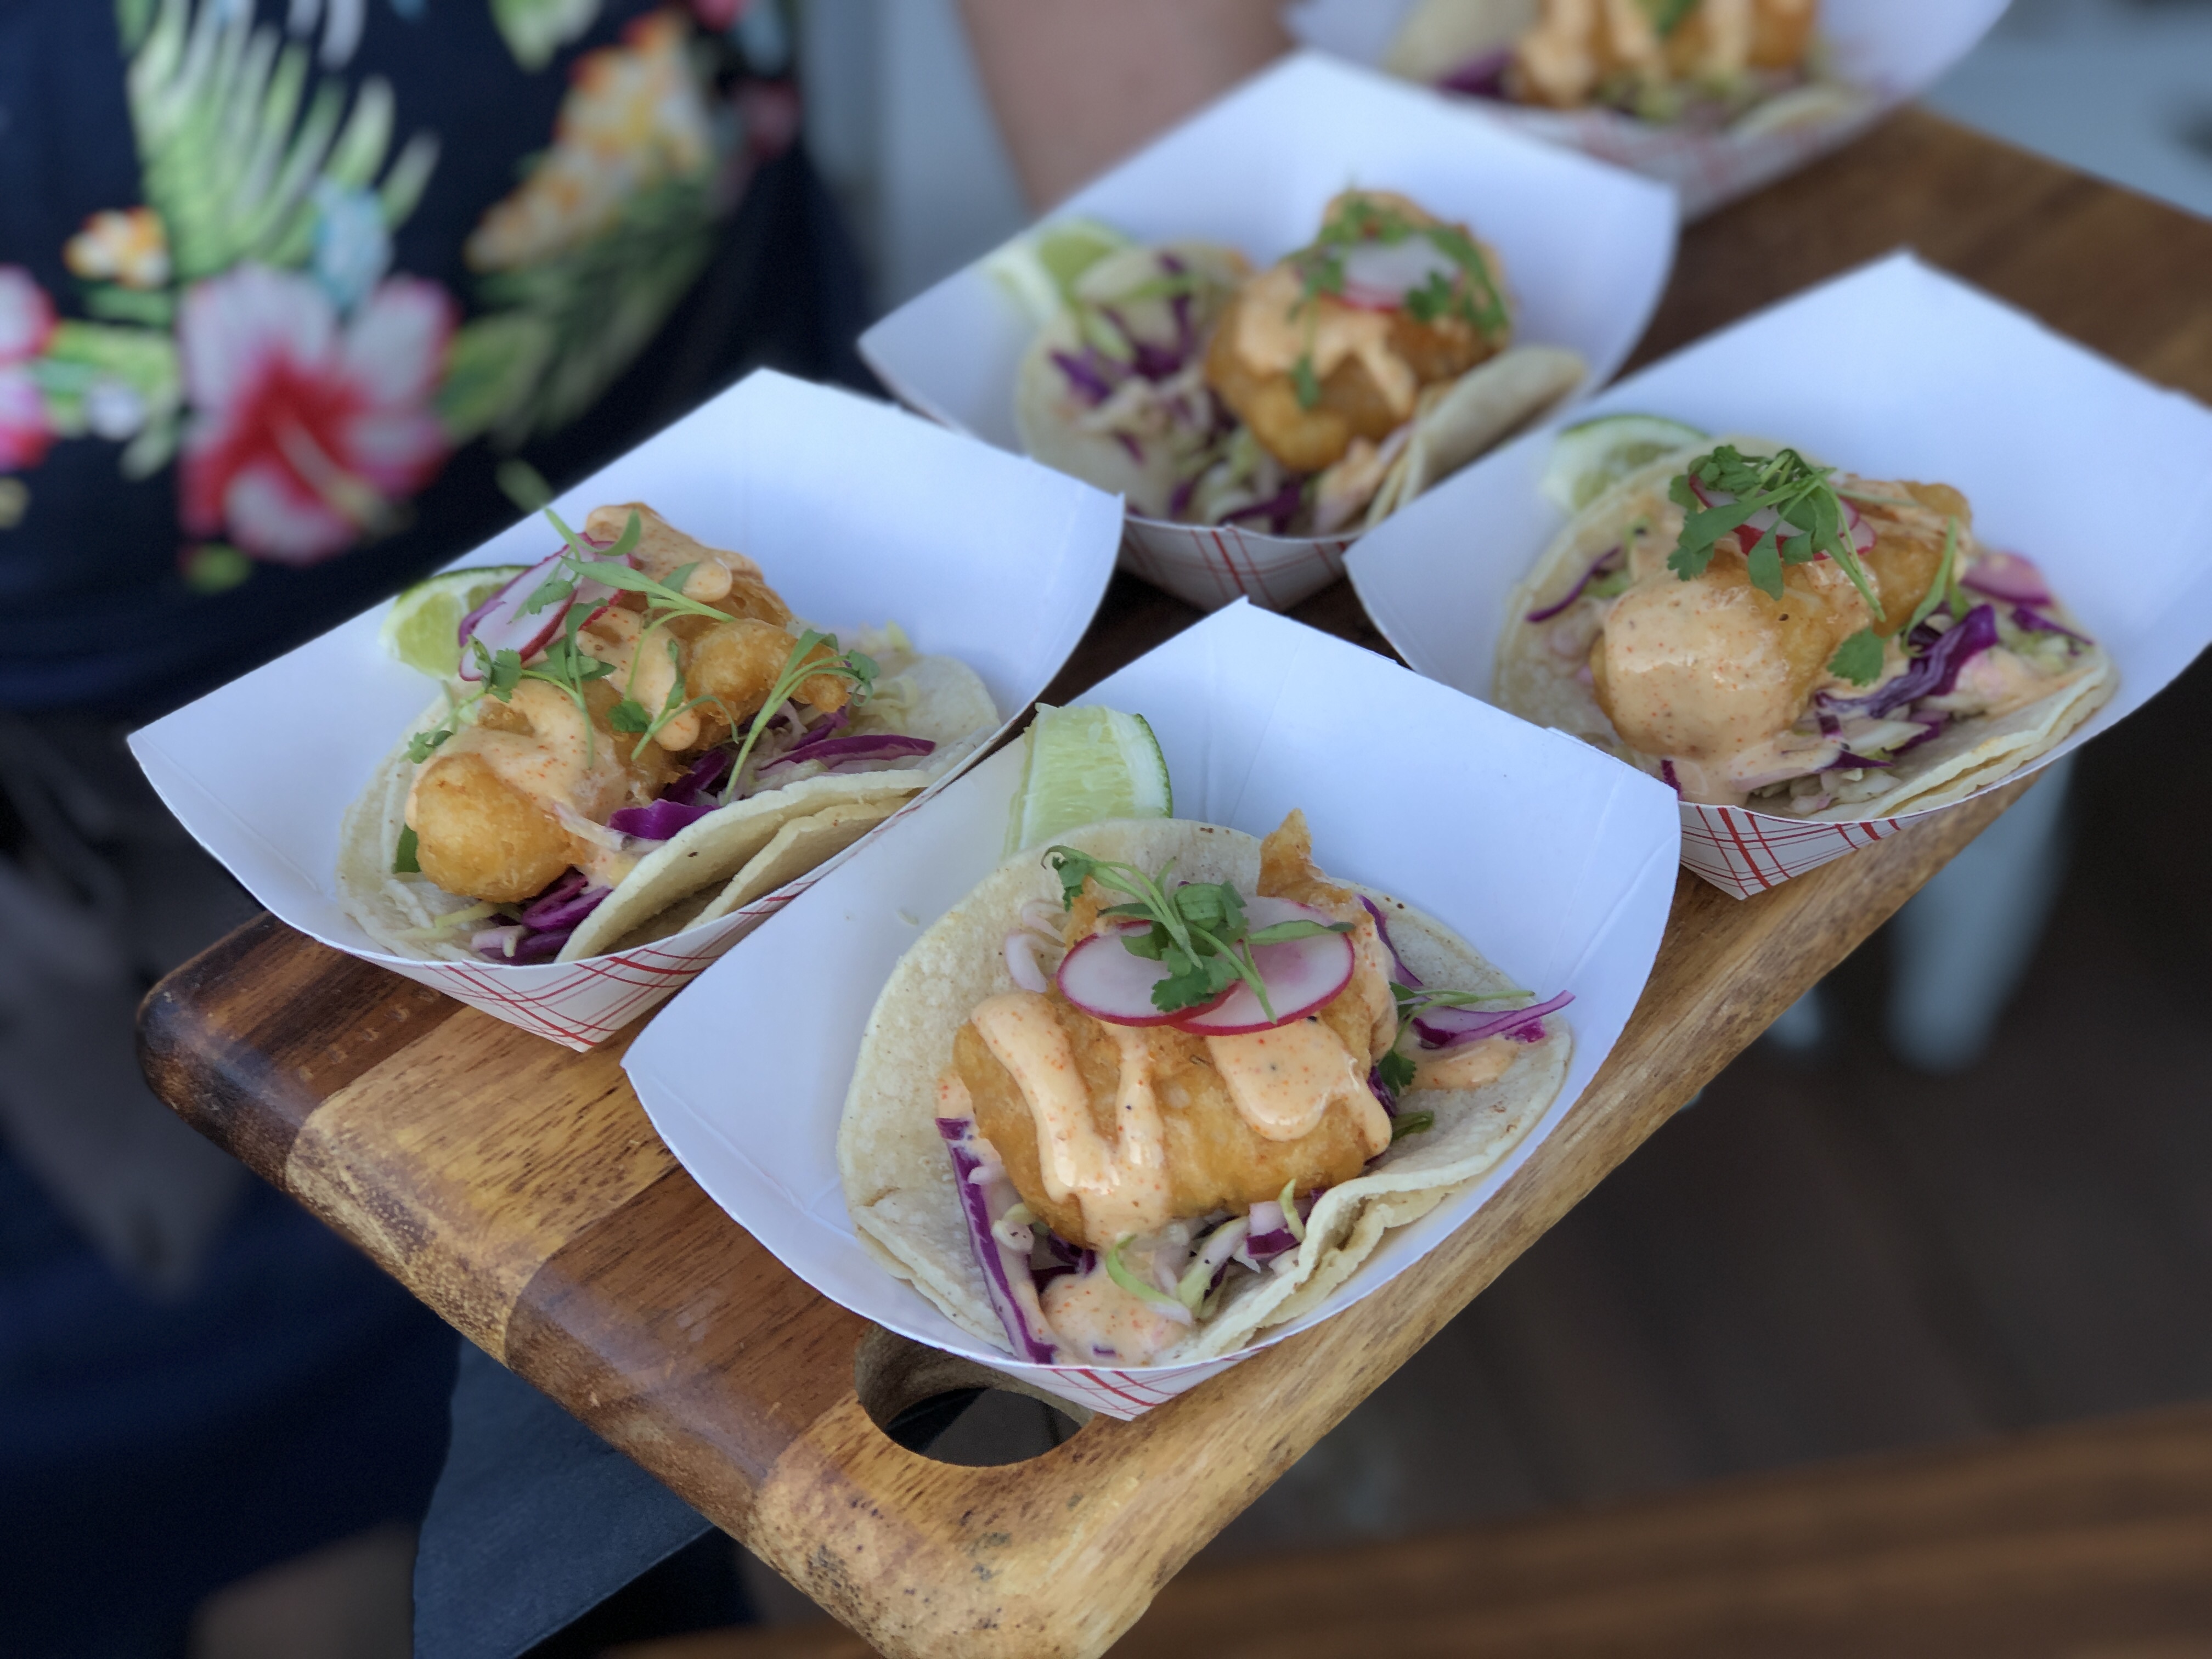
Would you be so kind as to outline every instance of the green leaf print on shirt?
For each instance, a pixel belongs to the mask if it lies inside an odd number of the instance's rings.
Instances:
[[[493,19],[516,63],[532,73],[544,68],[560,47],[581,36],[597,19],[600,0],[489,0]]]
[[[302,42],[283,43],[273,25],[255,26],[252,9],[202,0],[162,0],[127,66],[127,90],[141,162],[143,197],[165,226],[176,280],[184,284],[251,260],[283,268],[301,266],[312,252],[318,219],[317,187],[374,191],[388,228],[412,213],[435,166],[438,143],[427,133],[416,134],[386,165],[393,134],[394,99],[388,83],[374,76],[364,80],[350,100],[342,80],[310,77],[308,49]],[[129,39],[135,0],[122,0],[122,24]]]
[[[718,207],[714,184],[722,154],[706,90],[691,56],[694,35],[682,14],[672,9],[645,15],[625,29],[621,43],[585,53],[575,61],[550,147],[533,160],[521,183],[483,213],[465,246],[482,311],[456,334],[436,408],[455,444],[484,434],[509,450],[580,415],[647,343],[712,256]]]

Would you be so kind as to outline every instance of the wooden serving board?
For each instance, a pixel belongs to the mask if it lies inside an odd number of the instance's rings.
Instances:
[[[619,1069],[621,1043],[580,1057],[260,920],[156,987],[141,1019],[148,1075],[176,1110],[352,1239],[475,1342],[560,1401],[884,1652],[897,1656],[1092,1656],[1103,1650],[1193,1554],[2028,785],[1948,811],[1747,903],[1683,876],[1650,984],[1613,1054],[1574,1110],[1502,1193],[1424,1264],[1346,1312],[1131,1423],[1094,1420],[1050,1454],[1005,1468],[947,1467],[900,1448],[878,1427],[906,1406],[990,1376],[875,1330],[798,1281],[707,1199],[655,1137]],[[2212,391],[2212,227],[1910,112],[1835,159],[1693,229],[1644,356],[1903,242],[2154,377]],[[1123,578],[1048,702],[1061,702],[1194,619],[1180,604]],[[1305,621],[1380,646],[1341,583],[1300,609]]]

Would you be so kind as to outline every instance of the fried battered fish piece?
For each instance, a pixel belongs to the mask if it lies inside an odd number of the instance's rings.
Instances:
[[[601,681],[585,688],[591,727],[562,691],[541,681],[524,681],[507,702],[488,697],[477,704],[474,720],[450,739],[421,769],[408,798],[404,819],[416,835],[416,859],[423,874],[450,894],[507,903],[531,898],[590,853],[562,824],[550,801],[568,799],[588,817],[601,822],[619,805],[649,801],[680,763],[652,744],[633,760],[637,738],[613,732],[607,717],[618,696]]]
[[[423,874],[449,893],[495,902],[518,902],[533,897],[561,876],[574,862],[571,836],[531,797],[502,780],[481,754],[464,753],[440,758],[424,769],[410,796],[407,819],[417,836],[417,861]]]
[[[1205,362],[1207,382],[1273,456],[1295,471],[1319,471],[1341,459],[1356,437],[1378,442],[1410,418],[1421,386],[1456,379],[1507,344],[1506,331],[1487,337],[1450,311],[1422,323],[1403,309],[1381,312],[1350,305],[1328,294],[1306,295],[1297,271],[1285,263],[1249,279],[1231,300],[1210,341]],[[1389,191],[1360,191],[1358,197],[1419,226],[1441,222],[1407,198]],[[1319,396],[1310,407],[1300,404],[1291,369],[1306,356],[1319,379]],[[1323,222],[1333,222],[1354,191],[1330,202]],[[1493,270],[1496,256],[1484,250]]]
[[[1810,44],[1818,0],[1705,0],[1690,7],[1669,32],[1662,34],[1646,8],[1633,0],[1543,0],[1538,20],[1516,43],[1508,88],[1519,100],[1563,108],[1581,106],[1620,82],[1651,84],[1674,78],[1725,82],[1749,70],[1779,70],[1797,67]]]
[[[1753,586],[1736,534],[1722,538],[1705,571],[1686,583],[1656,561],[1658,548],[1670,546],[1681,521],[1680,509],[1655,495],[1645,515],[1660,533],[1643,539],[1631,560],[1638,578],[1610,611],[1589,657],[1595,700],[1624,741],[1640,752],[1701,763],[1717,762],[1790,727],[1830,673],[1828,665],[1844,641],[1865,626],[1887,637],[1902,628],[1940,571],[1948,521],[1958,520],[1962,546],[1972,520],[1965,497],[1947,485],[1845,478],[1838,481],[1875,535],[1862,558],[1883,611],[1878,622],[1833,559],[1784,565],[1784,595],[1778,600]]]
[[[1778,601],[1753,586],[1745,560],[1726,537],[1705,571],[1687,582],[1664,570],[1627,589],[1612,611],[1589,657],[1595,699],[1625,743],[1643,753],[1701,762],[1718,762],[1791,726],[1820,683],[1838,647],[1870,620],[1865,603],[1832,559],[1784,566],[1784,596]]]
[[[1808,48],[1817,11],[1817,0],[1739,0],[1738,4],[1698,4],[1665,41],[1668,69],[1677,76],[1724,78],[1745,70],[1782,70],[1797,67]]]
[[[1139,1030],[1162,1112],[1172,1218],[1193,1218],[1279,1197],[1287,1182],[1303,1193],[1356,1176],[1372,1156],[1359,1112],[1336,1100],[1307,1134],[1282,1141],[1262,1137],[1240,1114],[1203,1037],[1160,1025]],[[1262,843],[1258,893],[1306,904],[1354,925],[1355,969],[1348,986],[1314,1016],[1341,1042],[1362,1073],[1390,1046],[1397,1033],[1395,1004],[1389,988],[1388,960],[1373,921],[1355,894],[1327,880],[1312,862],[1310,833],[1303,812],[1294,810]],[[955,1043],[955,1065],[975,1104],[980,1132],[998,1151],[1023,1199],[1065,1239],[1083,1238],[1083,1212],[1074,1199],[1054,1200],[1043,1188],[1034,1115],[1018,1085],[971,1023],[962,1025]],[[1093,1124],[1109,1144],[1119,1139],[1115,1114],[1121,1079],[1118,1046],[1102,1022],[1067,1004],[1055,988],[1049,994],[1054,1016],[1066,1033],[1088,1095]],[[1067,921],[1070,943],[1093,933],[1100,904],[1116,901],[1091,883],[1077,896]]]
[[[1335,1185],[1358,1175],[1370,1157],[1357,1119],[1341,1105],[1333,1105],[1316,1128],[1298,1139],[1275,1142],[1258,1135],[1238,1113],[1220,1076],[1209,1061],[1204,1039],[1164,1026],[1142,1030],[1161,1111],[1172,1218],[1195,1218],[1279,1197],[1287,1182],[1301,1192]],[[971,1024],[963,1024],[954,1041],[954,1063],[975,1106],[979,1132],[997,1151],[1024,1201],[1063,1239],[1085,1241],[1085,1215],[1074,1197],[1054,1200],[1044,1188],[1034,1115],[1017,1083]],[[1088,1093],[1093,1123],[1110,1145],[1119,1139],[1114,1115],[1120,1080],[1119,1050],[1101,1021],[1069,1006],[1056,990],[1049,994],[1054,1014],[1066,1030]],[[1098,1249],[1115,1240],[1086,1240]]]
[[[754,618],[741,618],[725,623],[710,624],[693,642],[686,677],[693,695],[708,695],[720,699],[731,714],[741,720],[759,709],[788,662],[796,641],[781,627]],[[815,709],[826,713],[843,707],[849,696],[849,683],[837,676],[816,673],[799,682],[795,696]],[[823,644],[817,644],[805,660],[830,660],[835,654]]]

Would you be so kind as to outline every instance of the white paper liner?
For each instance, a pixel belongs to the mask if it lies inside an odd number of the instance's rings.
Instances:
[[[700,540],[752,556],[797,614],[833,629],[900,622],[921,650],[957,657],[980,674],[1002,715],[1002,732],[1048,684],[1085,631],[1110,577],[1121,523],[1115,499],[1048,470],[964,441],[882,404],[762,370],[565,493],[556,505],[573,525],[597,504],[642,500]],[[547,1038],[582,1050],[598,1045],[684,984],[837,862],[837,859],[707,927],[639,948],[568,964],[450,963],[400,957],[380,950],[341,906],[335,876],[341,816],[433,694],[422,677],[391,659],[376,639],[380,605],[132,735],[131,749],[170,810],[258,900],[292,927]],[[457,561],[459,566],[535,562],[553,550],[553,532],[533,516]]]
[[[1660,785],[1572,740],[1504,715],[1350,644],[1241,603],[1216,613],[1103,683],[1080,700],[1146,714],[1169,759],[1178,814],[1265,834],[1294,805],[1307,811],[1318,860],[1327,872],[1391,894],[1443,921],[1521,985],[1572,991],[1573,1059],[1563,1090],[1524,1139],[1462,1196],[1389,1234],[1346,1285],[1310,1315],[1264,1332],[1252,1349],[1197,1365],[1109,1369],[1030,1365],[964,1332],[863,1250],[846,1208],[835,1154],[838,1125],[863,1030],[882,986],[909,945],[997,865],[1022,756],[1012,745],[895,824],[726,957],[665,1009],[623,1060],[657,1132],[729,1215],[816,1289],[878,1324],[1117,1417],[1130,1417],[1366,1296],[1419,1261],[1505,1184],[1570,1110],[1617,1040],[1647,978],[1670,904],[1680,837],[1672,796]]]
[[[1196,239],[1231,244],[1261,267],[1311,240],[1329,198],[1353,184],[1401,191],[1441,217],[1464,222],[1498,251],[1517,306],[1516,340],[1571,347],[1589,362],[1583,393],[1609,380],[1644,331],[1671,269],[1676,227],[1671,194],[1630,174],[1517,135],[1478,108],[1315,52],[1300,52],[1262,73],[1115,167],[1054,210],[1053,217],[1095,217],[1146,243]],[[1020,453],[1013,412],[1017,369],[1036,325],[986,269],[987,258],[958,271],[877,323],[860,340],[861,356],[902,401],[949,426]],[[1350,538],[1285,538],[1235,526],[1196,526],[1131,515],[1122,556],[1125,567],[1205,611],[1243,597],[1269,609],[1287,609],[1338,578]]]
[[[1800,125],[1749,133],[1698,132],[1646,123],[1611,109],[1557,111],[1468,99],[1519,131],[1631,168],[1672,185],[1679,194],[1684,221],[1696,220],[1842,146],[1897,106],[1926,91],[1972,49],[2006,9],[2007,0],[1823,0],[1819,32],[1831,54],[1832,78],[1856,96],[1850,104]],[[1283,14],[1292,35],[1307,44],[1370,65],[1382,62],[1414,0],[1296,0]]]
[[[1829,282],[1682,349],[1612,388],[1574,418],[1620,411],[1665,414],[1714,432],[1757,432],[1866,477],[1948,482],[1967,495],[1980,539],[2030,557],[2118,667],[2113,696],[2059,745],[1986,789],[2046,764],[2123,719],[2169,683],[2212,638],[2212,412],[2184,394],[2157,387],[1973,288],[1899,253]],[[1487,699],[1510,596],[1565,521],[1536,487],[1553,439],[1548,426],[1486,458],[1363,539],[1348,561],[1352,580],[1371,618],[1407,663],[1425,675]],[[1682,805],[1683,863],[1723,890],[1747,898],[1893,833],[1922,814],[1821,823],[1739,808]]]

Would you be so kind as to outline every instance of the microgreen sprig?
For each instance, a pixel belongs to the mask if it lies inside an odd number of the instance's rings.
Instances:
[[[1954,618],[1964,614],[1959,607],[1955,567],[1960,534],[1960,521],[1954,515],[1947,519],[1945,539],[1940,564],[1925,592],[1899,633],[1899,637],[1906,639],[1942,605],[1949,601]]]
[[[690,598],[683,591],[694,566],[685,566],[663,581],[632,568],[622,559],[635,544],[641,528],[638,514],[632,512],[622,537],[603,554],[585,542],[549,506],[544,514],[568,544],[568,563],[579,579],[587,577],[619,590],[638,593],[647,599],[646,631],[672,615],[694,615],[720,623],[730,621],[729,613]],[[870,695],[879,669],[873,660],[858,650],[841,653],[835,636],[808,629],[800,636],[738,747],[722,800],[735,799],[747,762],[768,722],[802,681],[818,673],[844,678],[853,685],[855,702]],[[635,754],[667,723],[709,702],[728,709],[710,696],[690,698],[679,665],[671,691],[658,718],[647,719]],[[807,660],[816,647],[826,644],[832,655],[822,660]],[[647,714],[642,706],[628,700],[632,723]],[[556,599],[574,592],[573,584]]]
[[[1501,993],[1479,994],[1436,988],[1408,986],[1394,981],[1389,983],[1395,1005],[1400,1039],[1414,1018],[1432,1008],[1509,1006],[1534,1001],[1534,993],[1516,987]],[[1376,1063],[1378,1077],[1395,1102],[1412,1085],[1415,1073],[1415,1061],[1395,1043]]]
[[[1058,844],[1046,850],[1043,861],[1058,873],[1063,887],[1063,908],[1070,907],[1088,880],[1096,879],[1103,889],[1128,895],[1135,902],[1102,908],[1101,915],[1147,921],[1151,927],[1122,934],[1121,942],[1132,954],[1160,962],[1170,970],[1152,990],[1152,1002],[1164,1013],[1210,1003],[1240,979],[1251,988],[1267,1019],[1275,1019],[1266,986],[1252,953],[1255,946],[1289,941],[1324,933],[1349,933],[1352,924],[1293,920],[1253,930],[1245,916],[1242,896],[1228,883],[1185,883],[1170,890],[1165,885],[1173,860],[1155,878],[1130,865],[1097,859],[1071,847]]]
[[[803,681],[818,673],[844,678],[854,686],[853,699],[856,703],[871,695],[879,666],[866,653],[856,649],[842,653],[836,636],[808,629],[799,637],[762,708],[751,721],[733,760],[730,777],[721,799],[726,802],[737,798],[745,766],[770,719],[788,701]],[[818,646],[827,646],[831,656],[809,661],[810,655]]]
[[[1701,575],[1711,562],[1719,537],[1736,532],[1762,510],[1772,509],[1778,520],[1747,554],[1747,572],[1753,586],[1778,601],[1784,596],[1783,566],[1806,563],[1825,551],[1852,582],[1878,623],[1886,614],[1852,546],[1840,497],[1828,480],[1834,469],[1814,466],[1793,448],[1784,448],[1771,458],[1746,457],[1731,446],[1723,445],[1694,460],[1669,483],[1669,498],[1686,511],[1684,526],[1667,564],[1686,582]],[[1844,641],[1829,664],[1830,671],[1862,686],[1879,677],[1883,659],[1882,641],[1870,625]],[[1692,482],[1733,498],[1708,507]]]
[[[1423,284],[1404,295],[1401,304],[1414,321],[1427,325],[1449,314],[1456,315],[1486,340],[1496,337],[1510,321],[1501,289],[1480,246],[1457,225],[1418,222],[1402,211],[1364,194],[1349,195],[1308,246],[1289,257],[1302,287],[1299,305],[1311,314],[1310,302],[1320,295],[1340,295],[1346,284],[1345,255],[1352,247],[1370,243],[1395,246],[1419,235],[1450,259],[1464,281],[1455,281],[1443,270],[1432,271]],[[1302,408],[1311,408],[1320,400],[1321,385],[1312,358],[1310,325],[1308,348],[1291,367],[1293,390]]]

